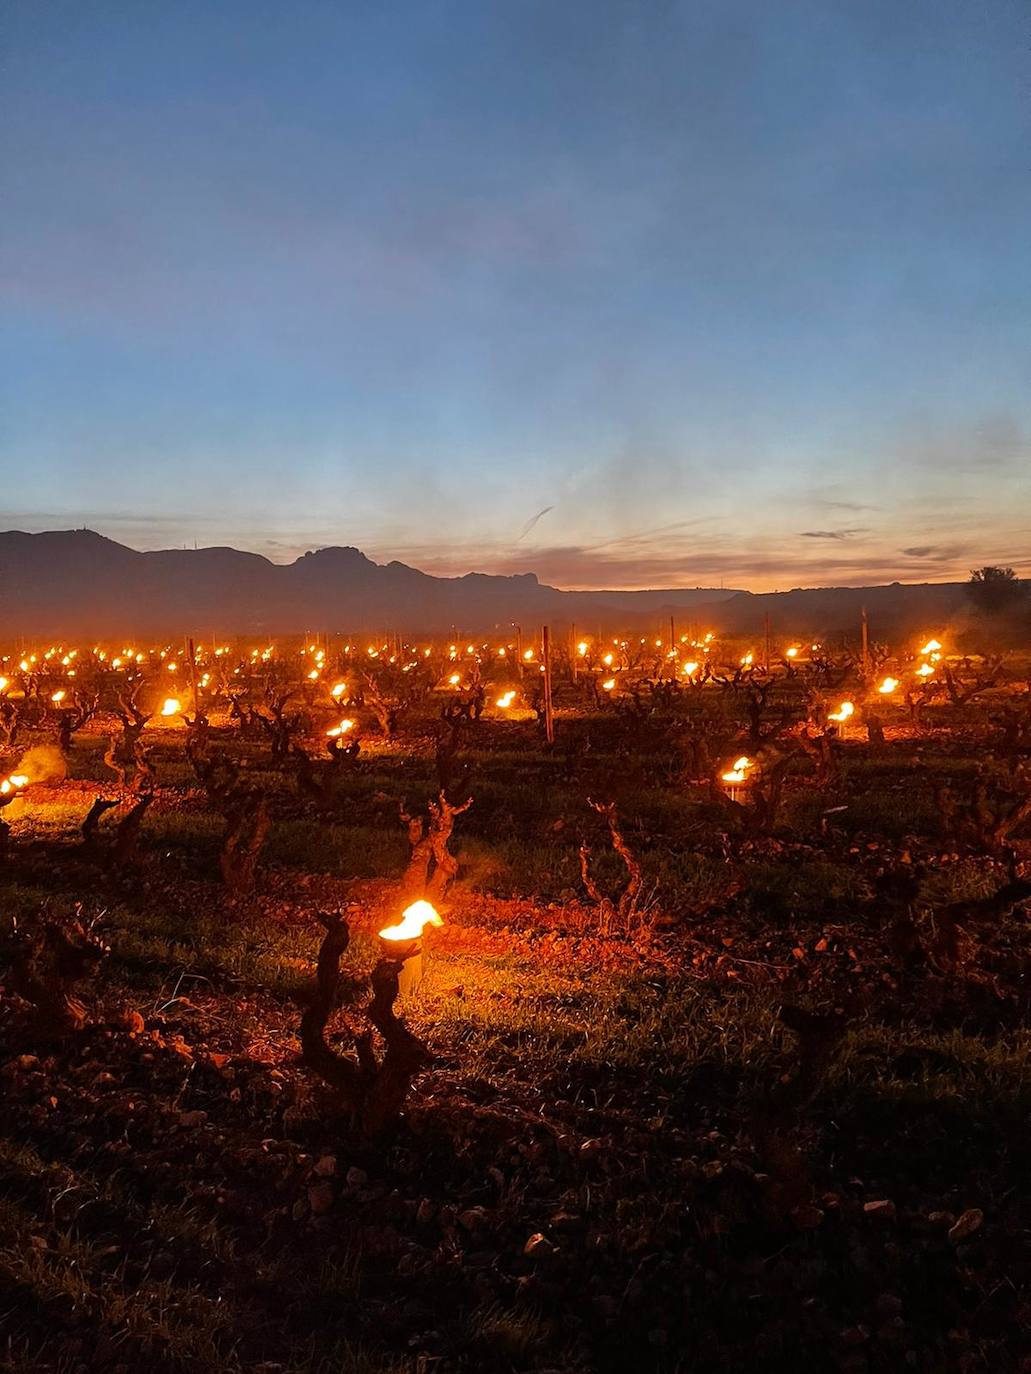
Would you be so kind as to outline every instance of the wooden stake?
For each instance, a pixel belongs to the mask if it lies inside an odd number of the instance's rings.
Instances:
[[[193,700],[193,710],[195,719],[199,711],[195,648],[193,639],[189,637],[184,641],[190,667],[191,681]]]
[[[864,680],[869,676],[869,653],[868,622],[867,609],[863,605],[861,612],[862,669]]]
[[[549,745],[554,745],[554,723],[552,693],[551,650],[550,629],[546,624],[542,629],[542,654],[544,670],[544,700],[546,740]]]

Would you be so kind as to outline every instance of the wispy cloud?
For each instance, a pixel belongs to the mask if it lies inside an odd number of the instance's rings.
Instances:
[[[809,530],[800,532],[800,537],[816,540],[844,541],[868,532],[868,528],[862,527],[833,530]]]
[[[517,537],[516,543],[520,541],[534,529],[541,519],[554,509],[554,505],[548,505],[532,517],[524,526]]]

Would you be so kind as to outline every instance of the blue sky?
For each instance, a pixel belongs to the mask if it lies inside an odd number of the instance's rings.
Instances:
[[[560,585],[791,585],[965,576],[970,565],[1001,560],[1031,573],[1031,33],[1023,0],[776,0],[412,3],[8,0],[3,38],[0,383],[0,525],[34,530],[86,523],[138,547],[231,542],[283,561],[310,547],[341,542],[441,572],[532,570]]]

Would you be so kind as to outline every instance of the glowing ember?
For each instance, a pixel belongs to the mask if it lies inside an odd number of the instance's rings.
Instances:
[[[497,699],[496,704],[500,708],[505,709],[509,708],[514,700],[516,695],[515,691],[511,689],[506,691]]]
[[[160,713],[162,717],[172,717],[181,711],[181,704],[179,699],[172,697],[165,699],[162,705]]]
[[[848,720],[854,713],[855,707],[851,701],[843,701],[837,712],[829,713],[828,718],[829,720],[842,723]]]
[[[748,772],[754,765],[748,756],[742,756],[736,760],[731,769],[721,774],[723,782],[738,784],[746,781]]]
[[[423,899],[419,899],[404,910],[401,923],[381,929],[378,933],[381,939],[393,941],[409,941],[419,938],[427,925],[438,927],[443,926],[443,921],[432,904]]]
[[[337,726],[330,729],[326,732],[328,737],[333,738],[337,738],[347,733],[353,728],[355,723],[353,719],[345,718]]]
[[[899,680],[888,675],[883,681],[877,689],[879,693],[887,695],[895,691],[899,685]]]

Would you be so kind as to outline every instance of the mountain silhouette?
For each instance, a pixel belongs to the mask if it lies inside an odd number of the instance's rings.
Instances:
[[[472,573],[459,577],[436,577],[395,561],[380,566],[352,547],[330,547],[311,552],[286,565],[228,547],[137,552],[88,529],[30,534],[18,531],[0,533],[0,637],[82,638],[200,636],[274,636],[316,631],[420,634],[481,633],[518,623],[529,633],[541,624],[576,625],[586,634],[632,630],[667,633],[670,615],[681,631],[693,627],[746,636],[762,635],[767,617],[776,637],[857,634],[862,608],[867,607],[873,635],[882,637],[935,630],[964,613],[964,584],[895,584],[874,587],[806,589],[764,594],[714,588],[565,591],[541,583],[533,573],[506,576]]]
[[[228,547],[138,552],[87,529],[29,534],[18,531],[0,533],[0,636],[56,637],[286,635],[312,630],[441,634],[455,627],[467,634],[520,622],[528,631],[544,622],[579,623],[586,632],[666,616],[729,599],[735,592],[716,589],[567,592],[540,583],[532,572],[508,577],[476,573],[454,578],[435,577],[396,561],[379,566],[354,547],[330,547],[311,552],[286,565]]]

